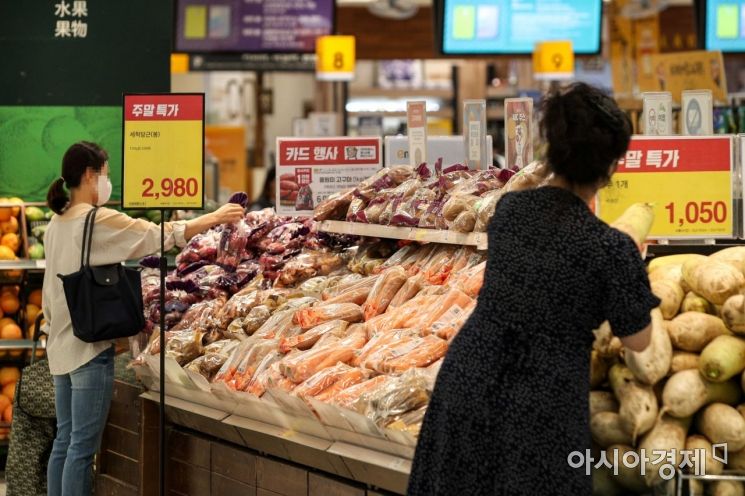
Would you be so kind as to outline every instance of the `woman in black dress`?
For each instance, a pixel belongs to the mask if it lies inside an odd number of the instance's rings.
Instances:
[[[454,340],[442,366],[421,432],[408,489],[411,496],[548,495],[591,495],[591,481],[583,468],[572,469],[566,460],[571,452],[591,448],[588,414],[590,354],[594,329],[607,319],[626,347],[639,352],[648,346],[650,335],[650,312],[660,301],[651,293],[646,271],[633,239],[612,228],[594,216],[588,206],[598,189],[606,184],[627,149],[632,131],[628,120],[611,99],[586,84],[576,84],[545,99],[540,132],[548,144],[547,163],[553,175],[548,185],[534,190],[506,194],[499,203],[489,227],[489,259],[476,310]]]

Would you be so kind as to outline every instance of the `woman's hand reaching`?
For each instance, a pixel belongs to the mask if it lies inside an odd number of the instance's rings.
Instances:
[[[215,225],[220,224],[225,224],[234,223],[240,221],[245,214],[244,208],[240,205],[232,203],[227,203],[213,213],[214,217]]]

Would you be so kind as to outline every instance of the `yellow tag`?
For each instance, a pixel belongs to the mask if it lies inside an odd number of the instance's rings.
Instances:
[[[124,209],[161,209],[178,208],[199,209],[203,208],[203,161],[204,139],[203,110],[204,94],[156,94],[152,95],[124,95],[123,189],[122,202]]]
[[[574,77],[574,55],[572,41],[547,41],[537,43],[533,53],[533,61],[534,75],[536,79],[551,80],[569,79]]]
[[[350,81],[354,79],[356,53],[355,36],[346,36],[330,35],[318,37],[316,41],[316,73],[317,79],[325,81]]]

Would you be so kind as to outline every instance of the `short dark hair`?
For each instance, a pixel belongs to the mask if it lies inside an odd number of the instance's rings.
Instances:
[[[548,95],[542,103],[542,116],[540,124],[541,137],[547,142],[547,164],[552,172],[562,177],[572,184],[581,185],[601,184],[609,180],[615,169],[615,162],[626,154],[633,129],[628,116],[620,110],[615,101],[598,89],[584,83],[576,83]]]
[[[62,214],[69,203],[70,199],[65,190],[65,186],[69,189],[80,186],[82,178],[88,168],[97,172],[101,170],[109,158],[107,152],[97,144],[85,141],[81,141],[70,146],[63,157],[61,171],[61,177],[57,178],[50,186],[47,196],[47,205],[55,213]]]

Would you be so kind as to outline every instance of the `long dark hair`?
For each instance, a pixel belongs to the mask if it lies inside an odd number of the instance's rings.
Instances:
[[[571,183],[578,185],[602,184],[608,181],[615,168],[616,161],[625,155],[630,141],[632,130],[630,121],[613,100],[599,90],[584,83],[577,83],[550,95],[543,102],[543,115],[540,126],[542,136],[548,142],[547,161],[549,168],[558,175],[562,176]]]
[[[57,214],[62,214],[69,203],[70,199],[65,189],[70,189],[80,186],[83,177],[88,168],[98,173],[109,159],[107,152],[95,143],[81,141],[70,146],[63,157],[61,177],[57,178],[50,186],[47,196],[47,204],[50,209]]]

